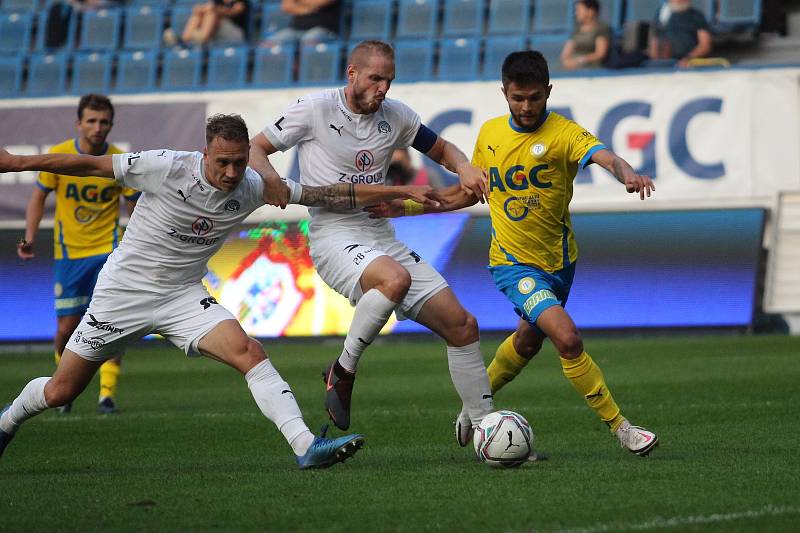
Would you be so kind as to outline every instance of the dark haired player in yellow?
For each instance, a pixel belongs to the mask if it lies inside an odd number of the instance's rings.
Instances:
[[[124,189],[108,179],[100,177],[78,177],[41,172],[27,208],[25,236],[17,246],[18,255],[25,260],[33,259],[35,238],[42,217],[47,196],[53,190],[56,195],[54,234],[55,307],[57,318],[57,329],[54,340],[56,365],[58,364],[66,344],[87,308],[100,270],[108,257],[120,240],[119,215],[120,194],[124,196],[128,213],[132,212],[138,193],[132,189]],[[103,95],[89,94],[81,98],[78,105],[76,127],[78,136],[53,146],[49,153],[104,155],[122,153],[120,149],[105,141],[113,125],[114,109],[109,99]],[[115,398],[120,367],[120,357],[115,357],[100,367],[100,392],[98,412],[106,414],[116,412]],[[114,325],[98,322],[94,327],[101,329]],[[62,413],[70,412],[70,403],[61,408]]]
[[[646,456],[659,442],[655,433],[631,424],[622,416],[599,367],[585,350],[580,333],[564,307],[572,284],[578,252],[568,209],[573,193],[573,181],[579,168],[595,162],[610,172],[632,193],[637,192],[643,201],[655,188],[650,178],[636,174],[629,164],[605,147],[596,137],[574,122],[545,109],[551,90],[548,66],[543,56],[537,51],[512,52],[505,60],[502,69],[502,91],[508,103],[510,114],[491,119],[482,126],[475,145],[472,162],[487,174],[492,232],[489,256],[491,273],[497,287],[512,303],[520,318],[516,331],[502,343],[488,369],[492,394],[513,380],[540,350],[546,336],[559,352],[563,373],[618,438],[623,447],[640,456]],[[463,183],[440,191],[442,201],[439,208],[425,207],[424,212],[450,211],[475,204],[478,200]],[[397,216],[422,213],[422,206],[406,202],[395,202],[370,209],[374,216]],[[471,441],[472,425],[463,411],[456,420],[456,436],[463,447]]]

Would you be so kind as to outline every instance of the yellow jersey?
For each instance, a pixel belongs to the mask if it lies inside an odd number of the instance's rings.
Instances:
[[[472,163],[486,171],[489,177],[489,203],[492,226],[492,235],[489,256],[490,266],[523,264],[535,266],[549,272],[560,270],[577,260],[578,250],[573,231],[568,207],[573,195],[573,181],[579,168],[588,165],[592,154],[606,148],[595,136],[577,124],[556,113],[548,111],[538,127],[528,130],[520,128],[514,124],[510,115],[493,118],[483,124],[475,144]]]
[[[119,239],[119,201],[121,193],[126,199],[135,200],[138,196],[138,192],[128,188],[122,188],[112,179],[100,177],[80,177],[40,172],[37,185],[46,192],[55,191],[56,196],[54,224],[54,259],[75,259],[110,253],[117,246]],[[52,147],[48,153],[80,154],[78,139],[70,139]],[[108,143],[104,155],[109,154],[124,153],[120,149]]]

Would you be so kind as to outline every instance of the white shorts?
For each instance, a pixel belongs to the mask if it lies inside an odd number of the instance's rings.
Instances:
[[[104,361],[121,353],[125,346],[150,333],[159,333],[190,356],[200,355],[197,349],[198,342],[221,321],[236,318],[226,309],[217,303],[201,283],[162,293],[157,293],[121,287],[107,283],[95,289],[89,308],[67,343],[67,349],[90,361]]]
[[[359,281],[364,271],[371,262],[383,255],[389,256],[403,266],[411,275],[411,285],[405,298],[395,311],[398,320],[409,319],[414,320],[422,307],[430,298],[448,286],[444,278],[429,264],[404,244],[391,236],[379,236],[342,230],[335,235],[315,235],[311,237],[310,255],[318,273],[325,283],[349,300],[354,307],[363,295]]]

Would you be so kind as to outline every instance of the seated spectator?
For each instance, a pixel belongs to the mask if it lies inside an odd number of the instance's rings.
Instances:
[[[341,16],[341,0],[282,0],[281,7],[282,11],[292,16],[289,27],[280,30],[265,40],[263,44],[267,46],[298,41],[305,44],[337,40]]]
[[[575,18],[577,26],[569,40],[565,43],[560,56],[562,64],[566,70],[574,70],[584,68],[597,68],[602,66],[609,52],[611,41],[611,31],[608,25],[598,19],[600,6],[597,0],[578,0],[575,4]]]
[[[211,41],[236,43],[245,42],[249,12],[249,5],[248,0],[212,0],[202,4],[197,4],[192,8],[192,12],[184,27],[180,41],[184,44],[191,44],[202,45]],[[178,44],[177,36],[172,28],[167,28],[164,33],[164,43],[170,46]]]
[[[413,165],[411,159],[408,149],[404,148],[394,150],[385,180],[385,185],[429,185],[435,187],[442,187],[446,185],[438,174],[425,168],[416,169]]]
[[[672,59],[677,60],[680,67],[686,67],[691,59],[708,57],[712,49],[712,38],[708,24],[703,13],[691,5],[691,0],[668,0],[659,10],[653,24],[649,50],[650,59]]]

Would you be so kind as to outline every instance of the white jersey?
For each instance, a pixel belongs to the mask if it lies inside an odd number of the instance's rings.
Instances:
[[[342,183],[367,184],[383,184],[393,151],[398,148],[405,148],[411,145],[420,127],[420,117],[410,108],[398,100],[386,99],[374,114],[362,115],[353,113],[347,107],[343,88],[327,90],[302,97],[275,120],[264,128],[263,133],[276,149],[285,151],[297,145],[299,156],[300,182],[304,185],[321,186]],[[334,210],[318,207],[309,209],[311,216],[310,230],[312,234],[326,228],[365,228],[391,230],[391,224],[386,220],[371,219],[361,210]]]
[[[203,171],[203,154],[199,152],[183,152],[167,150],[155,150],[113,155],[113,169],[116,181],[121,185],[142,191],[121,243],[107,261],[100,275],[100,279],[135,289],[161,291],[169,287],[184,286],[199,282],[207,272],[207,261],[219,250],[228,234],[253,211],[263,205],[263,181],[256,172],[248,167],[241,183],[230,193],[215,188],[207,181]]]

